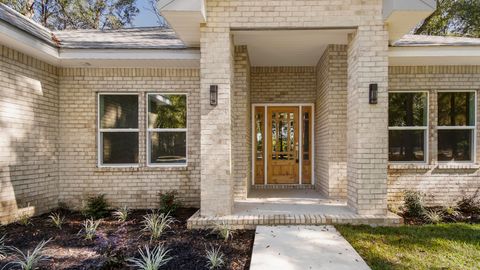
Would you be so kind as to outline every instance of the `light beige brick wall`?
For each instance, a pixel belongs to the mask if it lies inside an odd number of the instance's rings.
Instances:
[[[232,137],[232,158],[234,189],[234,195],[236,199],[242,199],[246,198],[250,187],[252,173],[251,168],[252,156],[251,152],[252,146],[251,142],[252,138],[251,119],[250,86],[250,64],[247,46],[235,46],[235,73],[232,106],[232,124],[233,128]]]
[[[453,204],[465,195],[473,194],[480,186],[480,171],[476,165],[472,166],[470,164],[450,165],[439,164],[437,160],[437,90],[480,90],[480,66],[419,66],[417,67],[389,67],[389,89],[410,91],[417,90],[427,90],[429,94],[429,159],[426,165],[392,165],[388,171],[388,200],[391,205],[398,206],[403,199],[403,191],[408,190],[418,190],[427,194],[427,203],[431,205],[448,205]],[[477,144],[476,155],[477,164],[480,156],[479,132],[476,137]],[[477,128],[480,123],[480,112],[477,108]],[[477,99],[480,98],[477,92]],[[476,103],[480,104],[480,99]]]
[[[251,103],[314,103],[316,94],[316,80],[315,67],[251,67]]]
[[[378,214],[383,215],[387,213],[387,171],[388,149],[388,61],[388,33],[381,16],[374,16],[368,24],[360,25],[355,34],[350,37],[348,49],[348,83],[347,106],[347,151],[348,205],[354,209],[359,214]],[[369,85],[372,83],[378,84],[378,104],[373,105],[369,104]]]
[[[207,216],[226,215],[230,214],[233,208],[232,148],[232,136],[233,128],[231,115],[232,109],[234,70],[234,52],[232,39],[229,28],[219,27],[213,27],[204,24],[201,28],[201,66],[200,70],[201,76],[200,84],[201,124],[201,215]],[[218,104],[214,106],[210,105],[210,97],[209,93],[211,85],[218,85]]]
[[[55,67],[6,47],[0,45],[0,188],[0,223],[10,222],[23,214],[40,214],[57,205],[58,169],[57,143],[58,135],[58,69]]]
[[[316,99],[315,128],[315,169],[316,189],[326,196],[333,198],[346,198],[347,192],[346,162],[347,158],[346,154],[347,116],[347,47],[343,45],[329,45],[317,65],[317,94]]]
[[[159,206],[157,193],[173,190],[178,191],[178,198],[187,206],[199,207],[200,199],[200,110],[199,69],[174,69],[112,68],[107,69],[87,68],[67,68],[60,70],[59,129],[59,164],[60,190],[59,199],[69,205],[79,207],[86,195],[105,193],[108,200],[115,206],[127,205],[134,208],[149,208]],[[97,94],[106,92],[117,93],[135,93],[139,95],[139,168],[97,168]],[[146,166],[146,93],[187,93],[187,119],[187,150],[188,166],[184,168],[158,168]]]

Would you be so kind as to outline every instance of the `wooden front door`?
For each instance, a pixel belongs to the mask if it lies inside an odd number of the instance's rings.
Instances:
[[[267,146],[267,184],[298,184],[299,180],[299,130],[298,126],[299,114],[299,107],[282,106],[276,107],[268,107],[267,114],[267,128],[266,132]]]

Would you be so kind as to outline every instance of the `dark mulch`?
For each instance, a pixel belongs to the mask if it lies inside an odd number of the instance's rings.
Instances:
[[[205,247],[221,247],[221,251],[225,254],[226,264],[225,269],[233,269],[237,270],[249,268],[254,236],[254,231],[244,230],[236,231],[232,240],[226,242],[210,230],[187,230],[186,221],[197,209],[179,209],[175,218],[178,220],[167,233],[163,235],[159,241],[155,241],[149,244],[150,239],[149,234],[141,231],[141,223],[143,216],[149,211],[143,210],[134,211],[130,214],[128,222],[123,223],[111,218],[103,219],[97,231],[97,237],[91,241],[83,239],[79,232],[85,219],[80,213],[63,211],[66,218],[61,230],[53,226],[47,214],[42,215],[31,219],[31,224],[27,226],[13,224],[0,228],[0,236],[6,234],[6,245],[17,247],[23,251],[31,250],[43,239],[53,239],[45,248],[45,254],[51,258],[47,261],[42,262],[39,269],[133,269],[125,264],[125,258],[138,257],[138,249],[147,245],[154,246],[158,244],[164,244],[170,251],[171,260],[164,269],[206,269]],[[5,259],[0,261],[0,269],[11,260],[11,255]]]

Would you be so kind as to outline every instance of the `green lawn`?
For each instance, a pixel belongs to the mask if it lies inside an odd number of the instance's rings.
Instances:
[[[436,225],[390,227],[379,227],[342,225],[336,227],[366,261],[372,269],[466,269],[480,269],[480,224],[475,225],[465,224],[442,224]]]

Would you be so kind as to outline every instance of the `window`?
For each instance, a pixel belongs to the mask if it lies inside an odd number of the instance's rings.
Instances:
[[[98,120],[98,146],[99,166],[105,165],[110,166],[121,166],[138,165],[138,137],[139,132],[138,125],[138,96],[134,94],[99,94],[98,111],[99,115]]]
[[[428,126],[428,96],[427,92],[389,92],[389,161],[404,162],[426,162],[427,144],[426,142]]]
[[[476,99],[475,92],[461,91],[442,91],[438,93],[438,161],[442,161],[446,162],[451,161],[470,162],[474,161],[473,155],[474,151],[474,147],[476,119]]]
[[[177,165],[182,166],[186,165],[187,161],[187,97],[183,94],[147,94],[148,112],[147,143],[148,165]]]

